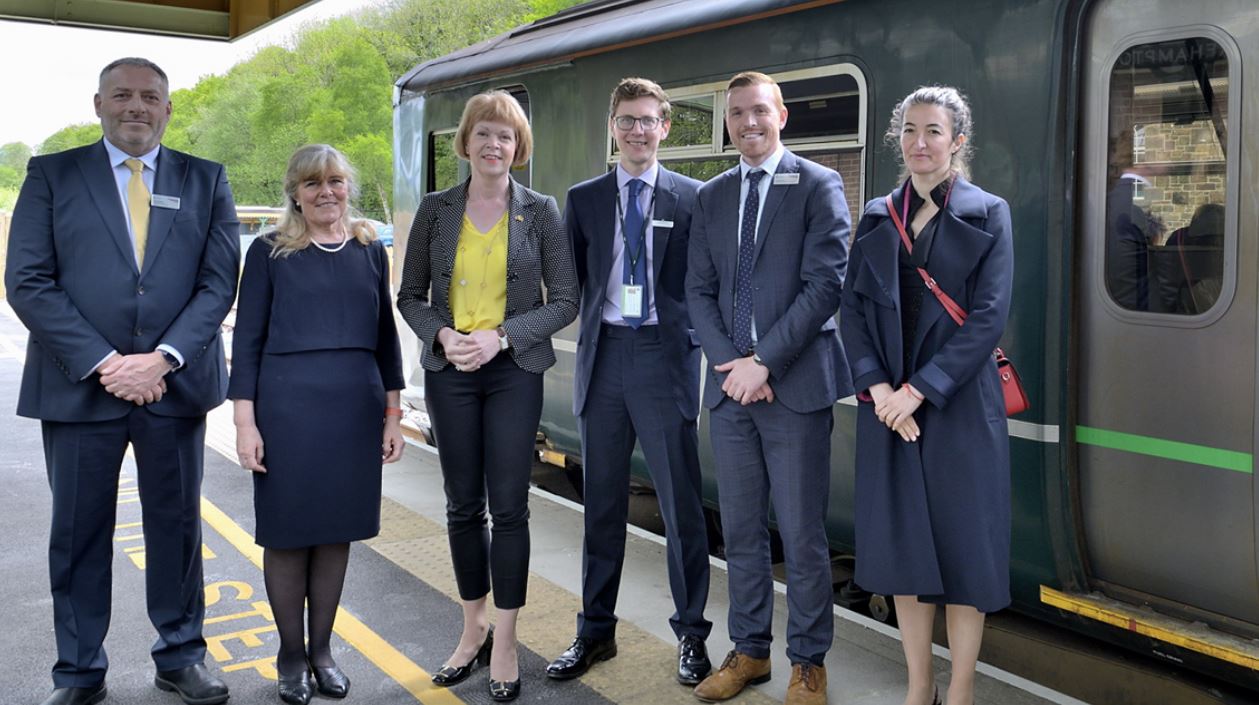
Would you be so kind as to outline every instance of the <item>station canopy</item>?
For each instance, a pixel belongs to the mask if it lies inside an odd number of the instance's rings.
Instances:
[[[159,34],[206,39],[233,40],[317,0],[0,0],[0,20],[17,20],[73,26],[90,27],[128,32]]]

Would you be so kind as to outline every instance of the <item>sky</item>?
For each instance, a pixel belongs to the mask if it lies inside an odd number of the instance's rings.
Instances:
[[[1,82],[6,96],[5,107],[0,110],[0,144],[23,142],[33,148],[57,130],[74,123],[98,121],[92,105],[100,69],[114,59],[126,56],[140,56],[156,62],[167,73],[172,91],[193,86],[203,76],[225,73],[231,66],[252,56],[261,47],[276,44],[288,44],[300,26],[378,4],[382,0],[320,0],[232,43],[109,31],[0,19],[0,66],[6,67]]]

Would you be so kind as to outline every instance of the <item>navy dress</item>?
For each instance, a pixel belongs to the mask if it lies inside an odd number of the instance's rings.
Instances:
[[[992,353],[1003,333],[1009,311],[1013,273],[1012,240],[1008,204],[958,177],[942,212],[917,236],[912,259],[905,250],[881,197],[868,203],[854,238],[841,304],[840,325],[856,389],[862,392],[883,381],[895,387],[908,381],[927,398],[914,414],[922,435],[915,443],[906,442],[877,419],[871,401],[859,398],[856,435],[855,530],[857,556],[855,581],[864,589],[884,595],[915,595],[924,603],[969,605],[987,613],[1009,605],[1011,506],[1008,431],[1003,399]],[[921,264],[969,316],[960,328],[922,283],[913,266]],[[902,191],[893,197],[899,211]],[[942,193],[932,195],[940,205]]]
[[[256,422],[263,441],[265,473],[254,473],[257,544],[271,548],[288,549],[371,538],[379,532],[381,492],[381,449],[386,391],[404,388],[399,341],[392,312],[388,257],[379,241],[365,246],[352,239],[334,253],[311,246],[285,257],[271,258],[271,239],[260,236],[248,249],[241,282],[233,344],[229,399],[254,399]]]

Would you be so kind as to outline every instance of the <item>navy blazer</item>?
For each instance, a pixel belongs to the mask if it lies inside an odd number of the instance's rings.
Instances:
[[[853,393],[848,368],[835,321],[846,269],[850,218],[839,173],[787,151],[780,161],[775,175],[799,174],[797,183],[787,183],[794,177],[772,181],[762,208],[753,261],[754,321],[758,337],[755,349],[770,371],[769,383],[778,401],[800,414],[828,408],[838,399]],[[739,235],[740,170],[738,166],[705,183],[698,192],[690,239],[687,296],[691,317],[709,364],[704,403],[712,409],[726,397],[720,388],[725,377],[711,368],[741,356],[731,341]]]
[[[90,371],[113,350],[125,354],[153,352],[160,343],[172,346],[184,357],[184,366],[166,377],[168,390],[160,401],[145,407],[158,415],[199,417],[224,400],[228,382],[219,328],[235,298],[239,268],[239,225],[224,166],[162,147],[158,155],[153,194],[178,197],[178,209],[152,207],[144,266],[138,268],[115,178],[102,142],[32,159],[12,218],[5,280],[10,303],[30,332],[17,414],[52,421],[87,422],[121,418],[136,406],[109,394]]]
[[[673,222],[671,227],[657,226],[652,229],[652,299],[656,309],[659,335],[670,364],[669,374],[679,409],[686,419],[696,420],[699,409],[699,340],[694,334],[685,300],[685,279],[693,200],[701,181],[668,170],[661,164],[657,173],[653,220]],[[607,285],[613,264],[617,190],[616,169],[571,187],[567,195],[564,221],[573,248],[581,294],[580,324],[574,384],[574,415],[581,415],[596,357]]]

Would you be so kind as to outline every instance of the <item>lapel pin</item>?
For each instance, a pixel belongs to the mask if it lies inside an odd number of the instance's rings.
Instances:
[[[514,219],[518,222],[523,222],[524,218],[523,215],[516,215]]]

